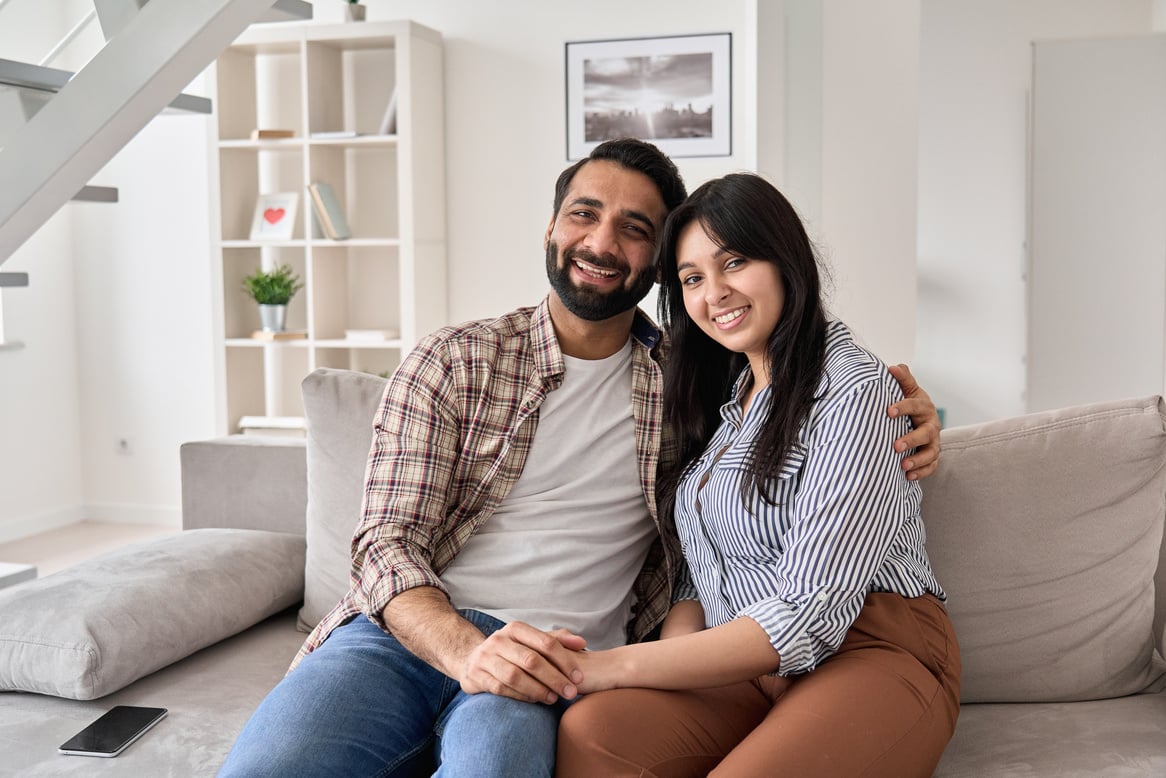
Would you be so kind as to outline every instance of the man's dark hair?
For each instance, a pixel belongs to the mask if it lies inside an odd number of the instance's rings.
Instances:
[[[671,211],[683,202],[687,195],[686,189],[675,163],[654,145],[637,139],[625,138],[602,142],[589,155],[561,172],[556,184],[553,213],[558,214],[574,176],[587,162],[604,160],[614,162],[627,169],[640,172],[653,181],[660,193],[667,210]]]

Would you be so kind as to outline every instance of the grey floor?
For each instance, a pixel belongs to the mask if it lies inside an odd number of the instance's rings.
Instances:
[[[127,544],[150,540],[179,532],[179,528],[152,525],[91,521],[84,521],[79,523],[57,528],[38,534],[0,544],[0,562],[30,564],[37,566],[37,576],[42,577],[86,559],[110,551]]]

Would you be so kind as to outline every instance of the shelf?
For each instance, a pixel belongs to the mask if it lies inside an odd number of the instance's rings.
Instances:
[[[222,434],[237,432],[243,418],[295,417],[303,413],[300,383],[310,371],[323,367],[383,374],[393,371],[418,339],[447,323],[443,62],[441,35],[411,22],[368,22],[360,24],[297,24],[253,26],[219,57],[209,79],[214,94],[212,211],[218,218],[214,258],[217,303],[219,419]],[[304,284],[289,306],[287,327],[307,332],[304,339],[267,341],[249,337],[259,325],[255,303],[241,291],[242,280],[257,268],[289,264]],[[259,196],[292,191],[299,196],[291,240],[263,241],[249,239]],[[314,183],[328,183],[353,237],[343,241],[323,238],[307,188]],[[379,134],[393,93],[397,94],[395,133]],[[294,137],[251,139],[254,128],[289,129]],[[388,331],[393,339],[347,338],[345,332]],[[312,130],[332,136],[311,137]]]
[[[334,146],[360,148],[358,147],[376,147],[395,146],[398,142],[398,136],[394,134],[382,135],[369,134],[371,135],[358,135],[354,137],[338,137],[334,138],[308,137],[308,143],[313,146]]]
[[[219,148],[224,149],[285,151],[294,152],[301,151],[306,139],[299,137],[291,138],[272,138],[253,140],[247,138],[219,140]]]
[[[402,348],[402,343],[400,339],[396,339],[379,341],[371,340],[328,339],[314,341],[313,345],[319,348],[377,349],[389,349],[398,350]]]
[[[266,248],[302,248],[306,246],[308,241],[301,239],[297,239],[285,241],[256,241],[236,239],[224,240],[220,243],[224,249]]]
[[[267,346],[275,346],[283,348],[298,348],[302,349],[308,347],[309,343],[309,339],[303,338],[284,340],[264,340],[248,337],[240,337],[238,338],[227,338],[223,343],[228,347],[261,348]]]

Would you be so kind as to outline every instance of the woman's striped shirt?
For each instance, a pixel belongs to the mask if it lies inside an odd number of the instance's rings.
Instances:
[[[862,608],[866,592],[896,592],[914,598],[929,592],[945,600],[924,549],[925,533],[920,515],[921,487],[906,479],[892,442],[910,429],[907,417],[890,419],[886,408],[902,398],[899,385],[877,358],[856,344],[844,323],[832,322],[828,328],[823,376],[817,398],[776,481],[768,484],[776,504],[764,502],[754,488],[743,501],[741,488],[749,455],[772,399],[770,386],[759,391],[743,416],[739,396],[748,379],[748,368],[738,381],[734,399],[721,407],[722,423],[703,455],[694,462],[679,487],[675,519],[690,577],[681,584],[674,599],[692,599],[698,593],[709,628],[745,615],[763,626],[780,658],[779,675],[807,672],[835,651]]]

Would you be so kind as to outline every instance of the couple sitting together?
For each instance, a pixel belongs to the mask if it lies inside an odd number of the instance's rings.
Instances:
[[[551,291],[539,306],[443,329],[426,338],[391,377],[378,412],[359,523],[353,538],[352,589],[312,632],[288,674],[261,704],[242,732],[219,775],[372,776],[925,776],[931,774],[954,730],[958,709],[960,663],[957,643],[925,550],[919,479],[935,471],[940,427],[933,404],[902,365],[890,370],[825,313],[816,256],[798,215],[780,192],[759,176],[738,173],[707,182],[689,196],[674,164],[650,143],[617,139],[561,173],[544,242]],[[636,306],[658,278],[665,336]]]

